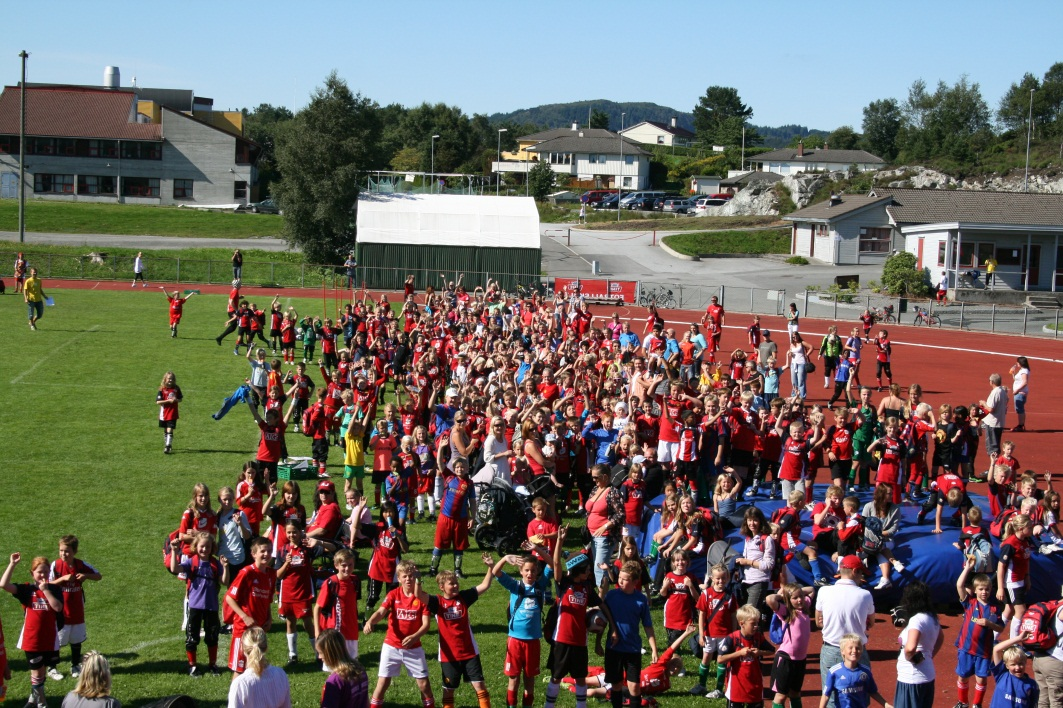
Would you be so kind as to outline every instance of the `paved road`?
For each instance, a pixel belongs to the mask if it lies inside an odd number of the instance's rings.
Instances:
[[[270,251],[289,251],[287,243],[282,239],[270,238],[201,238],[166,236],[136,235],[77,234],[26,232],[26,244],[75,245],[134,248],[143,250],[196,248],[255,249]],[[0,240],[18,242],[18,232],[0,231]]]

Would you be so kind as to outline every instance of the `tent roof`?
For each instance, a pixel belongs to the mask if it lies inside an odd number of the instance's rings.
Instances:
[[[540,248],[539,216],[533,199],[525,197],[434,194],[424,195],[362,193],[359,198],[357,214],[357,242],[362,243],[483,247],[494,248]]]

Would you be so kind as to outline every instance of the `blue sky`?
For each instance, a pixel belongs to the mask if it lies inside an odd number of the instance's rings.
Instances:
[[[18,50],[30,51],[28,81],[100,84],[106,64],[119,65],[124,86],[135,76],[140,86],[190,89],[214,99],[217,110],[269,103],[298,109],[333,68],[352,88],[380,103],[446,102],[470,114],[502,112],[548,103],[595,99],[651,102],[689,111],[709,85],[735,86],[760,125],[800,124],[825,130],[849,123],[859,130],[862,108],[873,100],[892,96],[902,101],[914,79],[953,82],[964,73],[979,85],[992,110],[1008,87],[1028,71],[1039,77],[1054,61],[1063,61],[1057,34],[1063,25],[1063,2],[840,1],[711,3],[699,2],[530,2],[451,0],[444,2],[215,2],[188,1],[184,5],[129,3],[21,2],[4,8],[9,31],[0,74],[7,86],[19,81]]]

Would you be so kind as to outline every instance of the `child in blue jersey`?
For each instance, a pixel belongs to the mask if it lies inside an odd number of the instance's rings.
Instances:
[[[475,507],[475,496],[474,487],[468,477],[468,459],[459,456],[452,461],[454,474],[448,477],[444,483],[440,506],[440,513],[436,527],[430,572],[433,577],[437,574],[443,552],[450,549],[453,544],[454,571],[458,578],[464,578],[462,571],[463,552],[468,548],[468,531],[472,524],[472,514]]]
[[[872,698],[886,708],[892,708],[891,704],[886,701],[879,691],[869,667],[859,663],[863,650],[863,641],[858,634],[847,634],[840,641],[839,648],[843,661],[830,668],[818,708],[825,708],[832,697],[836,708],[868,708]]]
[[[641,575],[641,568],[636,562],[627,562],[621,568],[618,576],[617,587],[605,595],[604,604],[611,614],[613,630],[607,643],[604,660],[605,680],[613,686],[611,698],[613,708],[620,708],[625,705],[641,705],[641,660],[642,643],[639,629],[640,625],[644,628],[651,651],[651,662],[655,663],[659,660],[648,600],[637,588]]]
[[[975,557],[968,556],[965,566],[958,579],[956,587],[959,598],[964,608],[964,616],[955,645],[958,649],[957,666],[957,687],[960,704],[982,706],[987,687],[987,680],[992,670],[991,662],[994,636],[1005,628],[1000,618],[1004,607],[993,597],[990,577],[984,574],[974,575],[971,586],[967,588],[967,579],[975,564]],[[969,700],[969,678],[975,676],[974,701]]]
[[[1040,689],[1036,681],[1026,675],[1027,655],[1020,645],[1030,635],[1025,630],[1014,637],[996,644],[993,649],[993,672],[996,682],[996,688],[989,708],[1035,708],[1039,703]]]
[[[523,675],[524,689],[521,706],[530,706],[534,704],[534,692],[535,678],[540,672],[540,654],[542,634],[542,612],[548,580],[541,572],[539,561],[533,556],[506,555],[497,562],[492,571],[501,586],[510,592],[507,648],[504,666],[504,673],[508,680],[506,705],[510,708],[517,708],[517,690]],[[506,563],[520,567],[520,580],[501,572]]]

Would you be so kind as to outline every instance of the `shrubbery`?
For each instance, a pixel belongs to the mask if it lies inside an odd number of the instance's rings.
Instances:
[[[929,292],[926,270],[916,267],[916,256],[908,251],[895,253],[886,259],[883,269],[882,287],[885,292],[892,295],[926,296]]]

